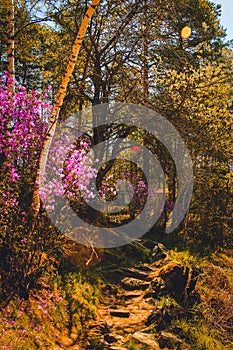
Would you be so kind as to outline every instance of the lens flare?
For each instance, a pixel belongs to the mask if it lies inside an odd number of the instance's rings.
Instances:
[[[181,38],[184,39],[188,39],[191,35],[191,28],[187,26],[186,26],[184,27],[183,27],[180,33]]]

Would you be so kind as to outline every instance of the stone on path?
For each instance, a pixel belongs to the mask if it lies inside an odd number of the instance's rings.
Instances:
[[[187,347],[185,347],[181,339],[180,339],[173,334],[168,332],[161,332],[161,333],[158,339],[159,345],[162,349],[166,348],[170,349],[183,350],[187,349]]]
[[[152,260],[155,261],[162,260],[166,258],[168,254],[166,247],[161,243],[157,243],[154,247],[153,249],[152,256]]]
[[[135,292],[133,291],[128,291],[130,292],[125,292],[125,293],[120,295],[120,297],[119,295],[120,299],[127,300],[129,300],[141,297],[142,296],[142,292],[140,291]]]
[[[121,270],[125,272],[125,276],[129,277],[133,277],[133,278],[145,281],[148,279],[148,273],[140,269],[132,268],[126,268],[128,269],[123,269]]]
[[[146,290],[150,285],[150,283],[137,279],[130,277],[124,277],[121,282],[123,286],[126,290],[138,290],[136,289]]]
[[[132,338],[138,342],[143,345],[143,350],[160,350],[160,347],[156,337],[154,336],[156,335],[140,332],[135,332],[134,334],[133,332]]]
[[[130,312],[129,311],[121,310],[110,310],[110,315],[114,317],[129,318],[130,314]]]

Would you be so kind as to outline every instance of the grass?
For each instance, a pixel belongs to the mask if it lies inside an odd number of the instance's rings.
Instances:
[[[189,344],[190,349],[201,350],[216,350],[233,349],[233,337],[232,333],[233,317],[233,256],[232,251],[219,250],[219,251],[211,254],[207,257],[201,257],[198,255],[193,255],[188,251],[178,251],[169,251],[169,254],[172,259],[172,264],[178,263],[191,270],[196,269],[199,273],[199,275],[195,289],[196,293],[199,297],[195,304],[182,305],[185,310],[188,306],[189,316],[178,320],[174,320],[168,330],[178,334],[185,342]],[[167,295],[158,300],[158,307],[163,307],[171,304],[176,305],[176,300]]]
[[[67,273],[62,276],[56,275],[51,281],[47,281],[47,287],[33,291],[28,300],[18,299],[12,300],[8,305],[1,309],[0,332],[0,349],[5,350],[17,350],[51,348],[55,346],[56,342],[62,342],[63,338],[68,336],[71,331],[75,331],[77,336],[81,334],[84,325],[90,317],[95,318],[100,295],[98,285],[98,280],[81,274],[80,272]]]
[[[173,261],[187,267],[193,267],[197,268],[201,267],[203,259],[198,255],[200,254],[195,255],[191,253],[190,252],[189,250],[179,251],[179,252],[175,250],[171,250],[170,249],[169,254]]]
[[[138,344],[134,339],[129,339],[131,340],[128,340],[126,344],[124,346],[129,350],[142,350],[142,345]]]
[[[189,320],[181,320],[176,322],[182,330],[183,335],[190,345],[191,349],[204,350],[214,350],[233,349],[233,343],[232,327],[233,323],[233,256],[232,251],[220,251],[213,253],[208,257],[202,258],[197,260],[198,256],[193,256],[188,252],[171,252],[171,255],[174,260],[188,267],[198,268],[200,274],[197,282],[196,289],[200,297],[200,302],[192,307],[193,318],[192,322]]]
[[[208,327],[202,322],[189,322],[186,320],[179,320],[174,322],[174,324],[177,328],[179,330],[180,336],[186,340],[191,350],[229,350],[233,347],[229,344],[225,344],[219,339],[219,335],[216,330],[212,330]]]
[[[85,325],[97,316],[101,295],[102,282],[97,274],[89,271],[64,271],[60,274],[55,274],[51,280],[51,274],[43,277],[44,286],[31,292],[29,300],[19,299],[13,300],[1,310],[0,327],[0,350],[16,350],[53,348],[57,342],[61,344],[73,334],[80,336],[85,335]],[[233,255],[231,251],[218,251],[207,257],[200,259],[197,255],[193,255],[188,251],[169,251],[174,264],[178,263],[188,268],[198,268],[200,273],[196,287],[196,290],[200,297],[200,301],[190,307],[190,313],[194,316],[172,321],[167,330],[179,335],[188,345],[191,350],[229,350],[233,348],[232,326],[233,322]],[[157,300],[157,307],[161,308],[172,305],[179,306],[176,300],[169,295],[165,295]],[[130,339],[124,346],[128,349],[135,350],[143,348],[134,339]],[[101,347],[99,340],[94,339],[96,349]]]

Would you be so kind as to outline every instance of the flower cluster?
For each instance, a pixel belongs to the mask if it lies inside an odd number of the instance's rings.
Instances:
[[[13,81],[6,75],[0,80],[0,165],[2,175],[0,179],[1,184],[0,197],[0,206],[2,214],[6,215],[23,202],[23,209],[19,208],[19,212],[26,209],[24,205],[27,202],[34,187],[35,176],[38,166],[38,162],[41,151],[46,135],[49,116],[51,112],[51,106],[47,101],[47,94],[36,91],[26,91],[26,89],[15,84],[15,88],[13,90]],[[42,200],[46,198],[48,206],[53,208],[54,202],[53,194],[58,195],[65,194],[69,199],[76,200],[80,195],[80,190],[84,199],[87,200],[93,196],[93,192],[89,186],[91,179],[95,178],[97,174],[97,170],[93,167],[93,161],[91,153],[86,151],[87,145],[85,142],[80,142],[78,150],[74,146],[67,150],[69,156],[67,157],[65,163],[58,160],[63,158],[58,156],[64,152],[62,145],[55,149],[51,149],[50,153],[56,153],[56,160],[53,167],[49,169],[50,175],[45,188],[41,188],[40,193]],[[59,172],[63,172],[63,184],[62,189],[58,182],[56,174]],[[25,222],[25,214],[21,218],[21,223]],[[54,177],[50,176],[54,173]]]
[[[49,161],[47,164],[46,172],[43,178],[43,183],[40,187],[40,196],[45,204],[45,209],[49,210],[53,210],[56,199],[56,197],[65,196],[70,200],[79,202],[81,204],[84,199],[87,203],[90,198],[94,198],[93,186],[90,186],[93,180],[97,175],[98,171],[94,166],[95,162],[93,159],[93,152],[87,149],[87,143],[81,141],[78,148],[74,145],[67,147],[69,142],[68,138],[64,141],[52,146],[49,153]],[[65,161],[63,161],[64,157],[64,151],[66,154]]]
[[[124,172],[120,177],[113,174],[108,175],[101,184],[101,188],[99,189],[99,193],[102,198],[107,201],[110,201],[114,199],[114,197],[119,196],[122,200],[122,206],[130,202],[130,208],[129,209],[133,212],[140,210],[143,206],[147,197],[148,189],[146,183],[140,179],[138,175],[127,172]],[[129,196],[129,194],[133,192],[133,196],[131,202]]]
[[[34,158],[39,153],[45,137],[47,124],[46,122],[52,108],[46,100],[47,95],[33,91],[27,92],[25,88],[16,85],[14,93],[13,93],[10,85],[14,83],[8,78],[8,86],[5,85],[6,76],[1,79],[0,92],[0,154],[6,159],[6,167],[8,167],[13,181],[20,176],[18,168],[29,164],[30,162],[30,158]]]
[[[117,187],[118,182],[116,181],[114,181],[114,177],[111,173],[110,175],[106,177],[106,178],[102,183],[100,188],[99,191],[98,191],[102,199],[105,200],[111,199],[112,197],[117,195],[118,185]]]
[[[1,316],[0,327],[0,337],[1,349],[14,350],[21,348],[27,349],[32,348],[39,347],[46,337],[49,337],[48,328],[52,326],[57,333],[55,334],[56,338],[59,334],[59,329],[61,325],[65,328],[68,323],[67,302],[63,296],[63,292],[59,286],[53,290],[51,288],[42,290],[36,293],[32,293],[29,300],[24,300],[23,298],[12,301],[4,307],[0,309]]]
[[[13,90],[13,81],[6,75],[0,80],[0,161],[1,175],[0,180],[1,184],[0,195],[0,207],[5,215],[19,204],[19,199],[21,195],[22,187],[27,183],[27,189],[30,183],[31,189],[33,186],[33,177],[35,173],[38,162],[38,158],[45,138],[47,126],[47,120],[51,110],[51,107],[47,101],[47,97],[46,93],[39,93],[36,91],[28,91],[23,87],[18,86],[16,82]]]

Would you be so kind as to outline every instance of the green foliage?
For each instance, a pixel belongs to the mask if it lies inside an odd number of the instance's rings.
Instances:
[[[1,311],[0,334],[4,334],[4,338],[0,338],[0,347],[3,349],[17,350],[30,349],[35,349],[42,346],[47,346],[51,347],[55,345],[56,338],[58,337],[60,330],[66,327],[68,322],[68,317],[65,300],[62,296],[62,291],[54,286],[53,291],[50,289],[45,289],[32,295],[29,300],[25,301],[24,299],[15,299],[9,302]]]
[[[159,298],[157,305],[159,308],[170,307],[171,305],[174,306],[179,306],[178,302],[172,297],[168,295],[167,296],[163,296]]]
[[[175,258],[179,262],[188,262],[188,266],[192,266],[199,269],[200,272],[195,290],[198,293],[200,300],[193,305],[191,311],[192,317],[190,317],[173,322],[172,329],[176,332],[189,344],[191,349],[209,350],[210,349],[231,349],[233,340],[232,335],[232,310],[233,300],[232,289],[233,285],[232,274],[232,251],[219,251],[205,258],[198,260],[191,258],[189,253],[183,253],[171,252],[171,256]]]
[[[134,339],[131,339],[125,344],[126,348],[126,349],[131,350],[140,350],[142,349],[142,345],[138,344]]]
[[[100,293],[99,284],[97,276],[85,276],[78,272],[76,273],[68,273],[63,276],[61,280],[62,286],[65,291],[65,297],[67,301],[68,305],[68,310],[70,318],[69,321],[69,327],[70,331],[73,327],[77,327],[81,324],[82,328],[89,319],[94,319],[97,315],[97,306],[99,302],[100,297]]]
[[[61,113],[62,119],[88,105],[111,101],[123,101],[146,105],[161,113],[174,125],[185,140],[193,160],[195,186],[191,206],[179,234],[184,243],[206,252],[219,246],[232,247],[232,195],[233,191],[232,152],[232,102],[233,98],[232,81],[232,50],[226,48],[222,40],[224,35],[219,22],[219,6],[205,0],[157,1],[155,6],[152,0],[134,2],[113,0],[108,2],[103,1],[92,20],[72,78],[69,84],[65,101]],[[30,299],[30,291],[36,284],[39,277],[47,275],[50,279],[58,262],[53,256],[58,257],[61,246],[61,237],[43,212],[35,221],[31,214],[31,195],[34,184],[34,176],[28,167],[22,167],[22,182],[13,189],[17,199],[21,192],[26,218],[25,225],[17,212],[17,208],[12,208],[0,230],[1,279],[0,284],[1,297],[8,301],[16,293],[30,300],[13,300],[8,303],[9,309],[2,310],[2,321],[0,325],[0,332],[4,337],[0,344],[14,350],[52,347],[63,328],[76,329],[79,335],[90,318],[96,318],[100,297],[99,278],[79,272],[62,272],[51,283],[52,291],[43,296],[42,301],[37,300],[40,291],[35,292],[34,299]],[[66,66],[69,51],[85,11],[85,2],[65,1],[61,2],[43,1],[45,14],[53,23],[40,21],[37,16],[41,1],[33,11],[28,1],[16,1],[15,14],[16,35],[15,39],[16,77],[28,88],[43,89],[48,83],[52,84],[51,98],[54,99],[61,76]],[[194,320],[179,320],[176,324],[185,339],[194,350],[229,349],[227,341],[232,338],[232,309],[233,301],[232,260],[230,251],[213,255],[210,263],[186,251],[170,253],[173,260],[189,268],[198,267],[202,271],[197,286],[201,302],[193,307]],[[107,266],[133,265],[136,259],[143,261],[149,259],[151,251],[138,242],[106,252],[105,261]],[[151,147],[158,152],[168,178],[168,197],[175,201],[177,182],[174,166],[164,151],[155,144]],[[0,66],[2,71],[6,69],[5,0],[0,4]],[[111,149],[118,137],[125,133],[129,139],[136,135],[141,143],[147,136],[142,132],[139,137],[136,130],[116,130],[113,125]],[[180,29],[187,24],[193,29],[189,40],[180,40]],[[175,300],[167,296],[158,301],[158,306],[175,305]],[[127,349],[141,349],[134,341],[127,342]],[[94,339],[93,346],[100,346],[99,339]],[[94,135],[96,143],[104,135]]]
[[[33,289],[28,300],[20,299],[11,300],[7,305],[1,309],[0,334],[4,334],[4,338],[0,338],[0,348],[13,350],[34,349],[41,348],[45,346],[51,348],[55,346],[55,342],[60,342],[69,335],[66,330],[75,330],[77,336],[81,334],[87,320],[94,318],[97,313],[98,305],[100,297],[99,282],[97,277],[90,274],[85,276],[78,273],[68,273],[62,276],[55,274],[51,280],[51,274],[43,275],[41,282],[43,287]]]
[[[213,61],[201,58],[204,45],[206,51],[212,52],[212,46],[206,42],[196,48],[200,60],[199,67],[192,67],[186,63],[181,72],[172,67],[163,74],[159,72],[158,67],[155,68],[158,83],[161,88],[154,96],[155,107],[172,122],[186,142],[193,161],[194,175],[194,191],[191,205],[182,232],[186,242],[194,245],[199,244],[198,249],[202,247],[208,249],[221,245],[232,246],[232,220],[231,216],[232,200],[232,174],[231,163],[233,158],[231,142],[232,113],[230,109],[232,102],[233,94],[231,81],[232,77],[232,51],[223,48],[219,53],[219,58]]]
[[[216,329],[224,341],[233,341],[232,333],[233,311],[233,293],[232,264],[233,260],[232,255],[232,251],[228,251],[224,253],[214,253],[208,260],[206,259],[203,263],[203,275],[199,282],[198,286],[201,296],[202,301],[201,310],[206,323],[211,328]]]
[[[196,267],[196,268],[200,267],[202,260],[202,259],[199,254],[193,255],[189,250],[179,251],[175,250],[171,250],[170,249],[169,254],[174,262],[180,263],[182,265],[186,267]]]
[[[189,349],[198,350],[217,350],[230,349],[230,348],[219,340],[219,337],[216,331],[209,329],[206,325],[201,322],[196,323],[192,322],[192,323],[185,320],[180,320],[175,322],[175,326],[178,327],[179,331],[186,340],[190,345]]]
[[[16,215],[9,215],[8,227],[3,226],[0,230],[0,235],[1,239],[0,246],[0,252],[1,256],[0,263],[0,293],[2,299],[9,300],[16,293],[25,298],[28,298],[29,291],[35,284],[38,279],[44,272],[53,273],[58,263],[59,254],[59,247],[61,243],[61,236],[54,228],[48,220],[46,216],[42,214],[36,221],[37,227],[28,225],[30,217],[27,217],[27,220],[26,224],[21,222],[21,217],[18,217],[16,212]],[[35,219],[31,215],[31,219],[35,224]]]

